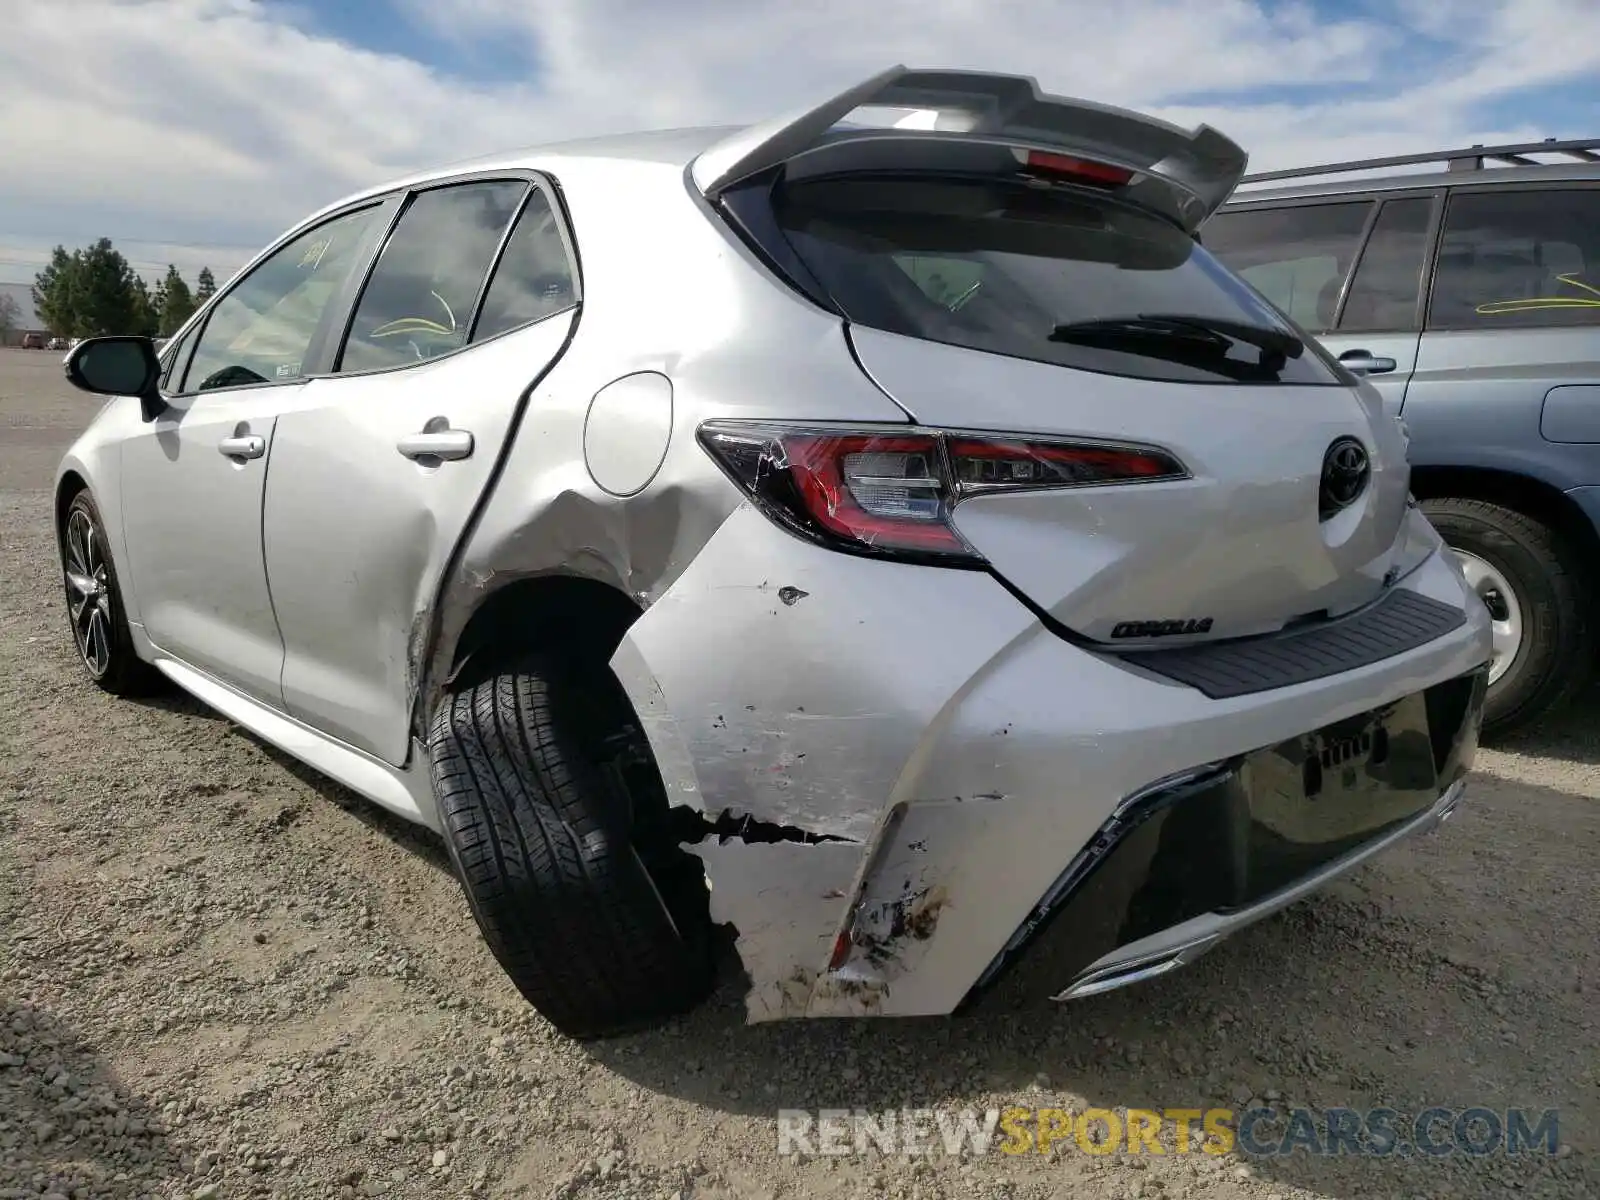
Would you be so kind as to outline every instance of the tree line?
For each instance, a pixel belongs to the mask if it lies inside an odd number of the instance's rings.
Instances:
[[[165,275],[152,289],[106,237],[89,246],[69,252],[58,244],[47,266],[36,275],[31,294],[40,321],[54,336],[85,337],[118,334],[140,334],[153,337],[171,336],[216,290],[216,281],[208,266],[200,269],[193,288],[170,263]]]

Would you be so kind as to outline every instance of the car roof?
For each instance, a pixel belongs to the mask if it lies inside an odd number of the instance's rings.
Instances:
[[[744,126],[704,126],[646,131],[635,131],[533,145],[456,161],[390,179],[345,196],[321,209],[311,219],[366,199],[467,174],[556,168],[562,160],[607,159],[684,168],[705,150]]]

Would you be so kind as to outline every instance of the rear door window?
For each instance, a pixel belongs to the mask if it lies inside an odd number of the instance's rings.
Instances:
[[[1379,213],[1348,290],[1338,327],[1341,332],[1411,332],[1417,328],[1421,282],[1426,256],[1433,201],[1425,196],[1386,200]]]
[[[1586,326],[1600,325],[1600,188],[1530,189],[1504,187],[1493,191],[1454,194],[1447,205],[1431,299],[1428,326],[1440,329],[1479,329]]]
[[[1305,329],[1319,333],[1333,328],[1342,287],[1356,258],[1373,205],[1370,200],[1263,208],[1247,207],[1216,214],[1202,228],[1201,237],[1208,248]]]
[[[542,189],[531,192],[489,285],[472,336],[474,343],[540,320],[572,306],[576,301],[576,291],[571,262],[557,217]]]
[[[481,289],[505,233],[529,184],[520,180],[490,180],[441,187],[417,194],[402,214],[367,281],[358,302],[338,368],[345,373],[393,368],[429,359],[465,346]]]
[[[791,246],[851,322],[903,335],[1109,374],[1187,382],[1338,382],[1338,377],[1314,346],[1303,346],[1277,313],[1181,228],[1105,194],[1065,187],[1042,189],[1008,181],[859,176],[808,181],[781,187],[774,193],[775,215]]]

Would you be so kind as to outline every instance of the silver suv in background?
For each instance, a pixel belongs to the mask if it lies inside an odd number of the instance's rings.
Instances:
[[[1485,732],[1502,733],[1527,724],[1571,698],[1589,679],[1596,651],[1595,568],[1600,556],[1600,140],[1550,141],[1328,164],[1247,176],[1229,202],[1201,228],[1202,242],[1356,372],[1366,375],[1409,428],[1413,493],[1452,548],[1494,619],[1495,649],[1485,713]]]

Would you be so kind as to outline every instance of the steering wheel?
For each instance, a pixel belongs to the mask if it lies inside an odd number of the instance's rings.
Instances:
[[[437,291],[429,291],[446,315],[449,325],[421,316],[409,316],[397,318],[376,327],[366,336],[372,340],[402,338],[409,342],[416,358],[420,360],[441,352],[440,348],[426,354],[418,339],[425,343],[442,343],[444,349],[453,349],[460,331],[453,309]]]

